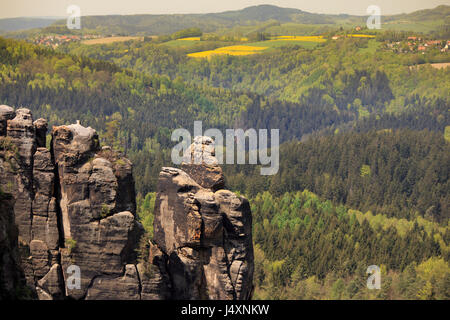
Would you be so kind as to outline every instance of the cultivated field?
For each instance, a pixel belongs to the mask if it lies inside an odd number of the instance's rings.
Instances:
[[[434,68],[439,69],[444,69],[450,66],[450,63],[433,63],[430,65]]]
[[[272,38],[268,41],[297,41],[316,42],[324,42],[327,40],[323,39],[323,36],[276,36]]]
[[[346,36],[350,37],[357,38],[375,38],[375,35],[358,34],[357,34],[349,34]]]
[[[210,50],[187,54],[189,57],[200,58],[208,58],[214,55],[224,55],[226,54],[235,56],[250,55],[263,52],[268,49],[291,45],[298,45],[307,48],[313,48],[322,42],[327,41],[321,36],[277,36],[270,39],[271,40],[253,42],[242,45],[229,46],[218,48],[214,50]]]
[[[142,41],[143,37],[123,36],[119,36],[115,37],[107,37],[95,39],[91,39],[82,41],[82,43],[87,45],[102,44],[107,44],[115,42],[122,42],[132,40],[137,40]]]
[[[430,64],[422,64],[410,66],[410,69],[413,69],[424,66],[429,65],[433,68],[438,69],[444,69],[448,67],[450,67],[450,63],[432,63]]]
[[[188,37],[186,38],[181,38],[177,40],[186,41],[200,41],[200,37]]]
[[[200,40],[193,40],[190,38],[182,38],[184,39],[169,40],[171,41],[163,42],[161,45],[172,47],[189,47],[198,45],[200,42]]]
[[[209,58],[214,55],[229,55],[238,56],[255,54],[268,48],[266,47],[257,46],[243,45],[238,45],[234,46],[230,46],[218,48],[214,50],[210,50],[193,53],[188,54],[189,57],[200,58]]]

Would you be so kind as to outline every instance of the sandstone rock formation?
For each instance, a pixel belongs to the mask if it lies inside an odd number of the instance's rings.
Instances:
[[[213,190],[214,191],[225,188],[225,179],[221,169],[215,156],[214,141],[210,137],[197,136],[186,152],[183,157],[184,161],[181,165],[181,169],[185,172],[195,181],[204,188]]]
[[[143,227],[135,219],[135,206],[134,193],[126,197],[119,197],[120,193],[134,190],[134,185],[123,188],[119,187],[123,178],[131,176],[131,163],[126,158],[119,158],[112,152],[100,151],[98,137],[95,130],[76,125],[54,127],[52,133],[53,138],[52,149],[59,179],[58,197],[61,214],[61,220],[64,242],[72,244],[70,248],[61,250],[62,256],[61,260],[63,271],[73,264],[79,265],[81,272],[81,288],[68,290],[66,294],[71,297],[79,299],[87,294],[90,287],[103,280],[119,279],[124,273],[126,263],[136,261],[134,250]],[[95,294],[91,292],[89,298],[96,298]],[[119,287],[122,282],[117,280],[115,285]],[[138,291],[139,287],[137,283],[134,290]],[[64,271],[64,277],[68,276]]]
[[[12,299],[17,298],[17,290],[24,286],[24,276],[21,271],[19,254],[17,241],[18,231],[14,220],[14,216],[12,196],[4,193],[0,190],[0,299]],[[2,155],[0,150],[0,167],[1,169]]]
[[[136,248],[143,228],[135,218],[135,194],[130,161],[107,148],[100,149],[96,131],[78,124],[53,128],[51,150],[46,149],[47,122],[41,118],[34,122],[30,111],[24,108],[16,110],[6,106],[0,106],[0,187],[3,193],[14,196],[10,202],[2,201],[3,218],[13,217],[17,226],[20,256],[20,265],[28,286],[38,299],[86,298],[135,299],[140,297],[140,284],[136,269]],[[76,265],[80,271],[80,286],[71,287],[65,285],[72,274],[66,272],[71,265]],[[13,227],[5,221],[0,226],[6,228],[0,241],[11,241]],[[2,269],[14,260],[14,250],[1,255],[11,260],[2,262]],[[105,294],[105,282],[116,290]],[[11,287],[11,282],[4,285]]]
[[[227,190],[220,189],[225,181],[222,172],[216,161],[203,162],[197,163],[182,163],[183,170],[172,168],[163,168],[159,176],[157,197],[155,207],[154,230],[154,242],[168,258],[167,271],[171,280],[173,299],[248,299],[252,296],[253,262],[253,253],[251,231],[252,218],[248,201]],[[212,139],[198,136],[188,151],[194,160],[205,148],[209,148],[208,157],[214,155]],[[194,145],[201,143],[200,149]]]
[[[6,106],[0,106],[0,280],[1,298],[14,297],[14,292],[26,286],[32,297],[45,300],[61,299],[249,299],[252,293],[253,253],[251,234],[251,215],[248,201],[224,189],[224,176],[214,157],[213,140],[197,137],[187,154],[187,159],[198,157],[198,150],[208,150],[208,162],[182,163],[182,169],[165,168],[160,172],[154,224],[154,241],[144,242],[143,255],[138,262],[137,251],[143,230],[135,215],[136,209],[134,185],[131,162],[108,147],[101,148],[96,130],[76,124],[53,127],[50,151],[46,148],[47,134],[47,122],[43,119],[33,120],[30,110],[23,108],[15,110]]]

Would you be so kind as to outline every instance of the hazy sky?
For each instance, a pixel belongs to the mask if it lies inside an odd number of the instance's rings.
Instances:
[[[11,17],[38,16],[67,16],[66,10],[69,5],[74,4],[80,6],[82,15],[130,14],[143,13],[149,14],[172,13],[203,13],[242,9],[249,6],[261,4],[271,4],[283,7],[296,8],[315,13],[344,13],[362,15],[366,15],[366,8],[370,5],[377,5],[381,8],[382,14],[392,14],[410,12],[421,9],[433,8],[441,4],[450,5],[450,0],[318,0],[314,1],[308,0],[228,0],[224,1],[216,0],[124,0],[120,1],[112,0],[0,0],[0,18]]]

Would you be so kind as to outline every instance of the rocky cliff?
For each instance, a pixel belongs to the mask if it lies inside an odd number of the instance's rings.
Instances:
[[[167,272],[172,282],[172,294],[175,299],[251,299],[253,287],[253,252],[251,232],[252,220],[249,203],[245,198],[237,196],[230,191],[223,189],[225,180],[221,169],[214,157],[213,141],[207,137],[197,137],[187,152],[187,162],[182,164],[182,169],[170,168],[163,168],[159,176],[157,196],[155,206],[154,231],[154,240],[167,259]],[[196,158],[204,156],[200,161],[191,161]]]
[[[135,216],[136,206],[131,162],[108,147],[101,148],[95,130],[76,124],[53,127],[50,151],[46,147],[47,123],[44,119],[33,120],[30,110],[24,108],[15,110],[6,106],[0,106],[0,286],[3,298],[14,296],[14,291],[25,282],[31,297],[45,299],[249,299],[252,293],[253,255],[251,236],[251,215],[248,201],[224,189],[224,179],[219,165],[183,163],[182,169],[164,168],[160,173],[154,223],[155,235],[153,241],[141,242],[141,260],[136,255],[143,229]],[[212,149],[212,141],[201,138],[192,145]]]
[[[19,254],[17,241],[18,231],[14,220],[14,216],[12,196],[4,193],[0,189],[0,299],[13,299],[23,294],[20,289],[24,287],[24,276],[21,271]],[[2,159],[1,154],[0,159]]]

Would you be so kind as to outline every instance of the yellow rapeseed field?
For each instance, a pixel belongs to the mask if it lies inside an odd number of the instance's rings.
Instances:
[[[358,34],[349,34],[348,37],[363,38],[375,38],[375,36],[374,35]]]
[[[236,56],[250,55],[255,54],[267,49],[277,42],[292,41],[319,42],[324,42],[327,40],[320,36],[278,36],[266,41],[268,46],[262,46],[240,45],[228,46],[219,48],[212,50],[197,52],[188,54],[189,57],[198,58],[209,58],[214,55],[224,55],[226,54]],[[247,38],[241,38],[241,41],[248,40]]]
[[[303,41],[320,42],[324,42],[327,40],[323,39],[323,36],[276,36],[271,39],[271,41],[284,40],[284,41],[288,40],[293,41]]]
[[[200,37],[188,37],[186,38],[181,38],[177,40],[179,40],[196,41],[200,41]]]
[[[211,50],[193,53],[188,54],[189,57],[200,58],[208,58],[214,55],[227,55],[225,54],[236,56],[249,55],[257,53],[260,51],[267,49],[267,47],[246,46],[244,45],[236,45],[234,46],[230,46],[218,48],[214,50]]]
[[[215,49],[215,51],[228,51],[232,52],[239,51],[257,51],[264,50],[268,47],[251,46],[243,45],[233,45],[235,46],[231,46],[223,47]]]

